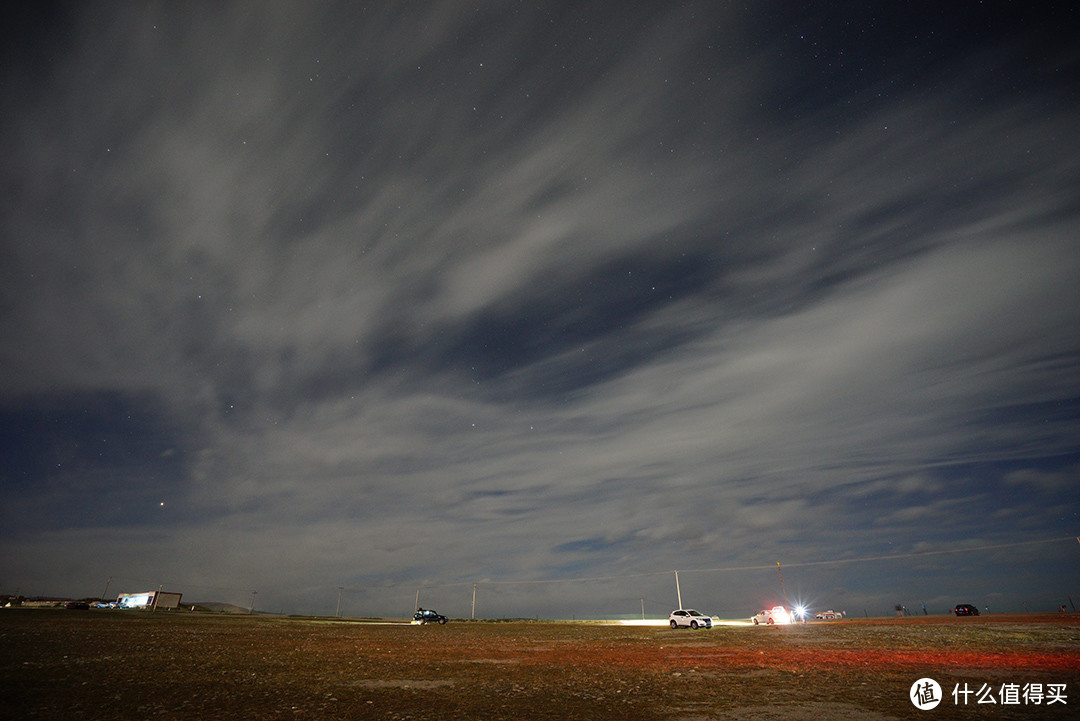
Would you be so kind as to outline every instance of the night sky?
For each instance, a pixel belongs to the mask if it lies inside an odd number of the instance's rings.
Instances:
[[[325,614],[347,615],[410,614],[415,599],[450,616],[468,616],[477,582],[476,616],[573,617],[667,612],[676,606],[675,569],[685,605],[733,618],[785,600],[879,616],[899,604],[940,614],[961,601],[996,610],[1054,610],[1080,590],[1080,41],[1075,3],[509,2],[249,3],[30,3],[3,23],[0,80],[0,592],[80,597],[159,588],[265,610]]]

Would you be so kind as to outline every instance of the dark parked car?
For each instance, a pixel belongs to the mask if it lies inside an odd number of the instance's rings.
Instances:
[[[955,607],[954,612],[956,616],[976,616],[980,615],[978,609],[974,606],[970,604],[960,604]]]
[[[414,615],[414,622],[421,624],[435,623],[444,624],[447,622],[448,618],[430,609],[426,609],[420,608]]]

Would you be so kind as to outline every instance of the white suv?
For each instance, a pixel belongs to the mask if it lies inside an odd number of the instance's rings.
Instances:
[[[693,609],[679,609],[672,612],[669,616],[670,627],[673,629],[683,626],[694,629],[703,628],[712,628],[712,622],[711,618]]]

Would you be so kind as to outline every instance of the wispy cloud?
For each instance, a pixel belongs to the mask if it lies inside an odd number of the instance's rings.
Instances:
[[[43,91],[3,94],[4,188],[0,277],[0,412],[4,430],[4,577],[96,594],[97,577],[168,578],[212,589],[257,587],[266,604],[298,607],[342,584],[370,609],[399,611],[401,585],[488,582],[502,613],[558,612],[594,591],[554,594],[494,581],[619,575],[665,595],[666,571],[847,558],[972,540],[1064,535],[1075,525],[1078,351],[1075,106],[1046,74],[1024,92],[984,93],[995,72],[1017,74],[1012,45],[976,48],[900,85],[890,69],[843,74],[801,54],[805,37],[764,32],[761,18],[733,11],[635,8],[623,15],[551,5],[516,14],[495,3],[467,13],[450,4],[312,13],[242,4],[201,12],[88,10],[73,17],[69,43],[41,65],[6,68],[6,88],[23,89],[40,76]],[[889,582],[823,570],[805,584],[889,606]],[[753,608],[772,577],[749,581],[740,592],[707,573],[692,582],[724,608]],[[818,73],[820,100],[796,90]],[[1027,592],[998,576],[1006,595]]]

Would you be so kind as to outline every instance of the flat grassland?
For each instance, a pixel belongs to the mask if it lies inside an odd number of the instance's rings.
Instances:
[[[740,720],[944,718],[1040,719],[1073,718],[1080,703],[1080,616],[1069,614],[998,615],[964,619],[946,616],[851,620],[780,627],[723,626],[697,631],[590,623],[452,621],[444,626],[367,623],[355,620],[142,612],[0,609],[0,718],[15,719],[591,719]],[[1002,685],[1065,684],[1065,703],[1000,704]],[[941,684],[943,699],[937,710],[919,711],[908,698],[913,682],[927,676]],[[1000,703],[957,705],[951,691],[966,684],[973,693],[985,685]]]

